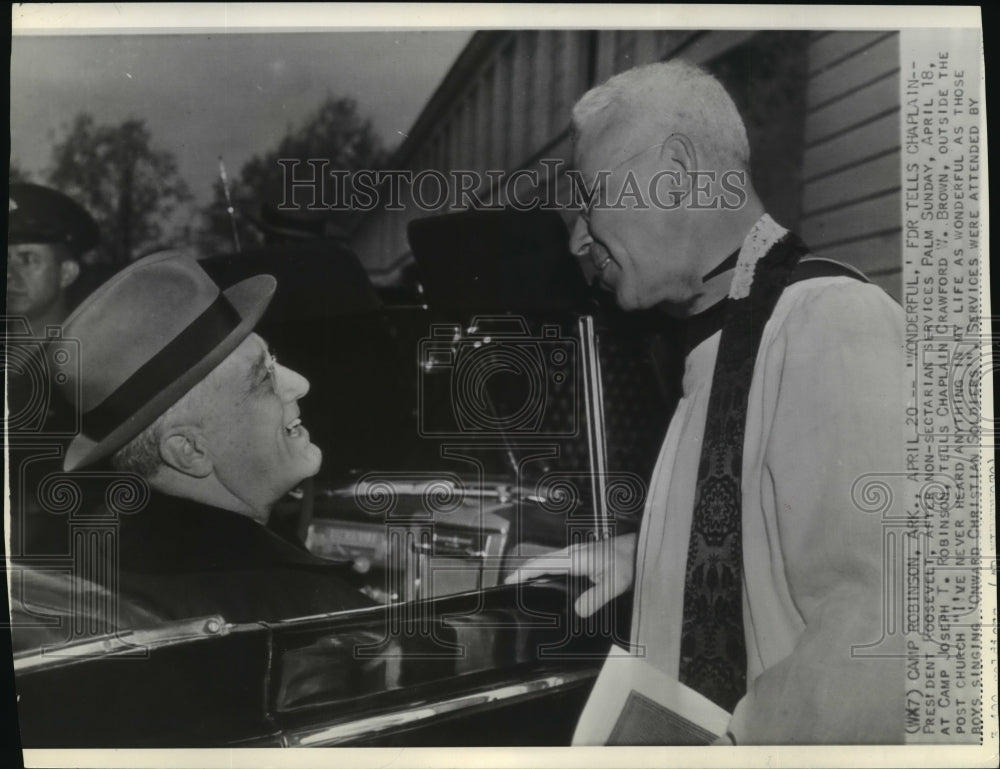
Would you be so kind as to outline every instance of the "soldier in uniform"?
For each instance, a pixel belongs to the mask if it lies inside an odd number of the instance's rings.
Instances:
[[[99,231],[92,217],[72,199],[53,189],[30,183],[10,184],[9,198],[7,307],[6,315],[24,317],[32,334],[43,335],[46,326],[61,324],[70,311],[67,291],[80,275],[80,257],[99,243]]]
[[[59,467],[41,456],[60,452],[75,424],[75,411],[53,388],[50,354],[53,339],[72,308],[69,291],[80,278],[82,256],[99,243],[99,230],[93,218],[75,201],[54,189],[31,183],[11,183],[9,190],[8,250],[4,350],[8,410],[4,425],[10,444],[11,511],[15,536],[12,540],[13,555],[24,553],[28,538],[36,541],[48,553],[65,546],[65,527],[62,520],[44,515],[36,495],[41,478]]]

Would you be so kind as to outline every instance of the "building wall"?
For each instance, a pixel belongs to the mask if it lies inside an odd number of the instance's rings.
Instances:
[[[801,233],[817,254],[844,261],[860,268],[898,300],[901,293],[901,242],[899,74],[899,33],[826,33],[813,39],[809,53],[810,72],[803,167]]]
[[[753,31],[562,31],[477,32],[445,77],[396,154],[389,167],[414,171],[437,169],[445,172],[461,168],[483,173],[487,170],[536,169],[546,179],[541,159],[569,161],[568,129],[571,104],[592,85],[637,64],[682,57],[713,69],[724,80],[743,87],[743,95],[734,94],[740,108],[751,111],[762,102],[761,87],[754,89],[746,67],[761,73],[755,85],[763,87],[775,79],[795,98],[782,97],[781,105],[796,102],[801,91],[801,111],[784,111],[777,119],[759,110],[746,117],[757,168],[773,171],[760,194],[782,213],[782,223],[799,230],[817,253],[859,266],[895,296],[900,296],[899,97],[898,37],[896,33],[782,33]],[[375,210],[363,217],[354,233],[353,246],[377,283],[392,283],[409,260],[405,225],[412,219],[430,215],[404,196],[402,211]],[[519,193],[528,196],[531,184],[523,178]],[[789,123],[802,123],[776,137],[776,126],[784,131]],[[766,54],[777,51],[779,58],[765,63]],[[483,199],[490,199],[486,186],[477,191]]]

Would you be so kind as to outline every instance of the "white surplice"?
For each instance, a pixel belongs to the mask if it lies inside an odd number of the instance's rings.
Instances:
[[[903,313],[879,287],[846,277],[824,277],[793,283],[781,296],[763,334],[750,390],[743,462],[743,599],[748,661],[748,694],[738,704],[729,729],[739,744],[902,742],[904,680],[903,660],[852,656],[852,646],[878,641],[883,629],[882,520],[852,502],[852,485],[866,473],[903,471],[904,369]],[[721,332],[692,349],[685,362],[682,398],[671,421],[652,479],[637,551],[635,608],[631,637],[652,664],[672,677],[678,675],[686,561],[703,431]]]

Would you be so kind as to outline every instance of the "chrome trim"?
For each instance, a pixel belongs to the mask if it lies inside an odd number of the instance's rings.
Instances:
[[[496,702],[518,698],[554,689],[596,677],[597,670],[575,671],[541,677],[518,684],[511,684],[488,690],[461,695],[436,702],[417,705],[406,710],[372,716],[354,721],[324,727],[293,730],[285,734],[286,744],[291,747],[305,747],[340,744],[346,741],[398,727],[415,725],[439,716]]]
[[[503,482],[476,484],[470,481],[467,485],[463,483],[461,490],[463,497],[474,499],[495,499],[501,504],[507,504],[516,500],[533,502],[537,504],[544,503],[546,498]],[[430,481],[414,482],[401,482],[390,479],[384,482],[391,484],[395,493],[400,496],[420,497],[426,493]],[[344,499],[351,499],[359,496],[356,486],[341,486],[333,488],[324,488],[318,493],[325,498]],[[443,477],[444,482],[450,480]]]
[[[170,646],[200,638],[221,637],[240,627],[260,627],[256,624],[240,625],[228,623],[220,616],[214,615],[172,622],[153,628],[117,631],[101,637],[62,644],[54,644],[14,654],[14,671],[18,673],[70,664],[79,660],[123,654],[144,657],[148,649]]]
[[[586,409],[586,425],[595,529],[600,540],[610,539],[610,526],[607,505],[607,443],[605,425],[604,401],[598,337],[595,331],[593,317],[585,314],[578,321],[583,369],[584,398]]]

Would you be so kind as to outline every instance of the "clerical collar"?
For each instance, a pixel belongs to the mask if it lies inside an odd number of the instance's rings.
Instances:
[[[678,325],[683,357],[686,358],[697,346],[722,329],[726,318],[726,312],[729,302],[729,297],[725,297],[706,309],[698,313],[676,321]]]
[[[684,359],[688,356],[695,347],[722,329],[725,320],[728,297],[724,297],[708,308],[696,314],[676,320],[676,327],[679,331],[679,336]],[[703,283],[736,267],[741,249],[739,247],[702,278]]]
[[[738,262],[739,256],[742,246],[734,251],[719,264],[702,277],[702,281],[705,282],[727,271],[735,268]]]

